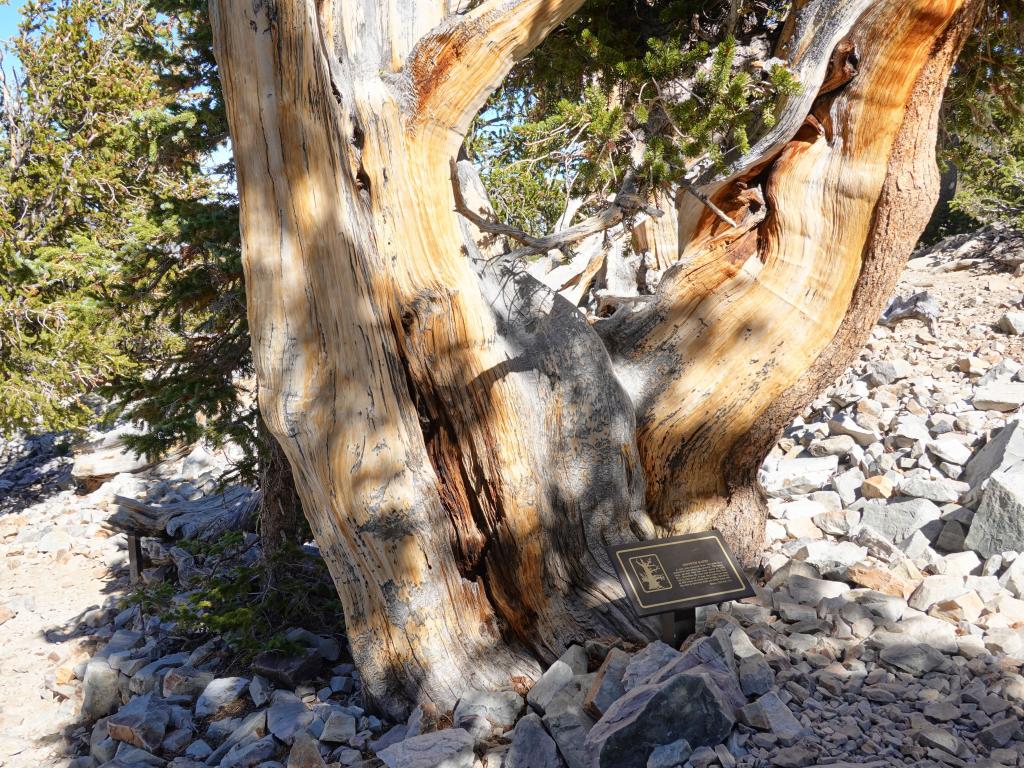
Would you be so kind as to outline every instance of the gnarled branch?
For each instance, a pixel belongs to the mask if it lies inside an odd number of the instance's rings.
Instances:
[[[640,211],[659,218],[663,212],[646,204],[641,197],[632,192],[632,178],[627,176],[611,204],[606,208],[575,225],[540,237],[536,237],[508,224],[477,213],[466,203],[459,180],[456,160],[452,158],[450,162],[452,184],[455,202],[455,210],[469,220],[479,229],[485,233],[509,237],[526,246],[502,256],[509,259],[546,252],[553,249],[561,248],[608,229],[619,223],[629,214]]]

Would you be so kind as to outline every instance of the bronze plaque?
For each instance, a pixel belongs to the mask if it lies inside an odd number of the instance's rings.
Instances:
[[[608,551],[627,594],[640,615],[644,616],[748,597],[756,594],[717,530],[608,547]]]

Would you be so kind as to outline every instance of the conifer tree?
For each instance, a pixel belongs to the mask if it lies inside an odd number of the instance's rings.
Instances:
[[[943,160],[957,174],[957,189],[951,206],[955,213],[946,224],[946,231],[973,228],[979,223],[1003,222],[1024,230],[1024,5],[1018,0],[992,0],[986,4],[975,30],[957,63],[944,103],[941,152]]]
[[[239,251],[238,212],[230,155],[223,150],[227,134],[212,48],[206,3],[187,0],[115,2],[111,0],[32,0],[24,5],[18,34],[8,44],[16,66],[9,68],[0,96],[0,267],[0,430],[83,428],[101,417],[121,414],[144,429],[128,439],[131,449],[156,457],[174,447],[204,439],[215,444],[230,440],[245,449],[237,474],[254,483],[262,468],[284,466],[277,445],[258,425]],[[268,549],[295,536],[301,519],[288,473],[277,472],[265,500]]]
[[[122,255],[150,239],[149,207],[153,189],[177,183],[165,174],[159,163],[157,141],[168,119],[165,99],[148,62],[138,53],[137,42],[161,35],[151,10],[140,0],[115,3],[104,0],[29,0],[23,7],[19,32],[8,45],[17,65],[7,68],[0,96],[0,429],[81,427],[93,418],[87,397],[97,387],[132,368],[128,347],[148,343],[135,326],[136,310],[119,315],[109,301],[119,280]]]

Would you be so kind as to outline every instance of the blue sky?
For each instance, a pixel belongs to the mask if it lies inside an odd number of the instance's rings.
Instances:
[[[20,17],[19,9],[25,0],[0,0],[0,44],[8,39],[16,33],[17,29],[17,25]],[[5,68],[9,70],[12,65],[10,54],[5,54]]]
[[[5,40],[13,35],[16,30],[19,15],[18,10],[23,3],[23,0],[13,0],[10,2],[4,3],[0,2],[0,38]]]

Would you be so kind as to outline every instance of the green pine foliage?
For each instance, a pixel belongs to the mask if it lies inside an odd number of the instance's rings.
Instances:
[[[1003,222],[1024,229],[1024,3],[1019,0],[993,0],[986,5],[976,29],[956,64],[944,102],[941,157],[945,164],[956,168],[958,176],[957,192],[950,206],[954,214],[944,223],[943,233],[973,228],[979,223]]]
[[[142,0],[115,3],[104,0],[30,0],[23,5],[20,31],[9,43],[9,52],[19,61],[16,79],[9,66],[3,89],[0,124],[0,432],[26,427],[58,429],[84,426],[93,416],[87,397],[96,387],[132,367],[125,349],[137,333],[131,316],[119,315],[107,301],[119,278],[119,254],[148,233],[147,213],[152,189],[167,183],[153,155],[165,106],[150,65],[139,56],[137,40],[157,38],[161,32]]]
[[[254,393],[245,384],[251,374],[232,164],[225,148],[227,129],[212,50],[206,3],[198,0],[31,0],[23,6],[20,31],[8,44],[19,77],[7,76],[0,116],[0,430],[82,428],[102,416],[124,415],[147,429],[131,441],[135,449],[155,456],[176,445],[205,438],[216,444],[230,438],[256,455]]]
[[[718,169],[748,150],[750,134],[771,127],[778,98],[800,88],[790,72],[776,60],[753,58],[751,40],[765,40],[778,25],[783,3],[738,3],[735,24],[727,22],[730,3],[684,0],[638,3],[627,0],[591,0],[515,70],[478,119],[467,144],[471,156],[481,164],[497,216],[535,235],[553,229],[570,200],[583,200],[581,212],[602,205],[629,177],[640,194],[673,187],[690,174]]]
[[[251,480],[259,447],[248,330],[238,227],[238,204],[234,189],[234,167],[226,148],[228,132],[213,53],[206,0],[150,0],[149,5],[174,33],[149,40],[143,51],[158,77],[158,86],[167,102],[168,121],[158,143],[160,167],[189,183],[154,191],[150,216],[154,235],[126,261],[116,303],[126,311],[145,305],[144,328],[160,337],[163,343],[133,350],[136,367],[116,379],[107,390],[122,405],[125,415],[147,427],[145,434],[131,439],[133,448],[157,456],[174,445],[204,439],[216,445],[229,439],[244,448],[249,459],[238,468]]]

